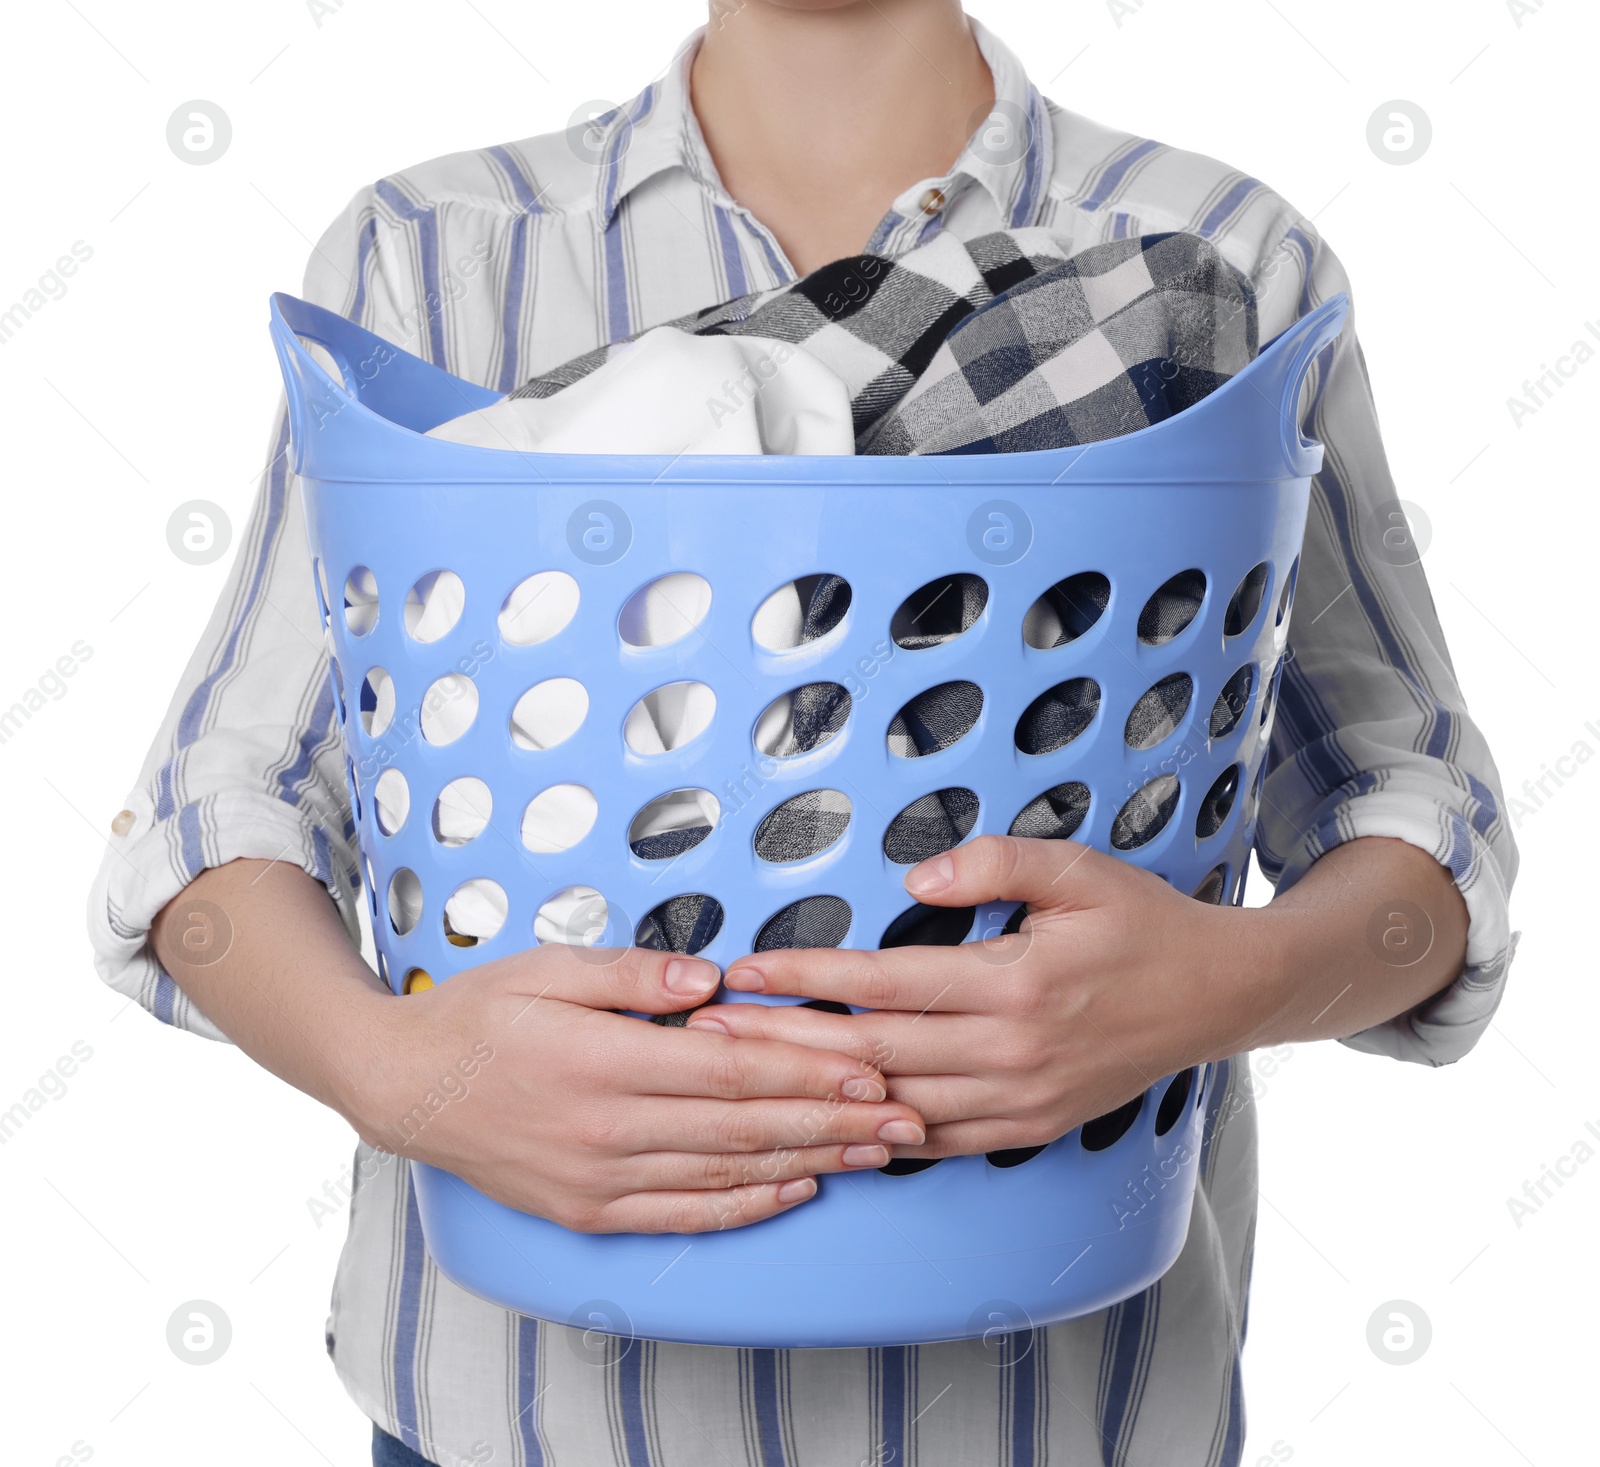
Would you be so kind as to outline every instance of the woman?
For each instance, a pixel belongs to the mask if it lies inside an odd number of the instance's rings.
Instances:
[[[1352,329],[1321,371],[1310,429],[1329,450],[1313,501],[1257,851],[1279,894],[1265,909],[1208,908],[1136,870],[1068,843],[982,838],[912,870],[906,885],[924,903],[1025,900],[1031,913],[1001,987],[969,950],[767,953],[729,969],[729,986],[863,1003],[888,1012],[854,1017],[751,1006],[676,1030],[623,1022],[609,1010],[691,1010],[716,986],[711,964],[636,950],[600,965],[547,945],[396,1003],[355,952],[355,858],[296,486],[284,468],[281,414],[251,533],[117,832],[92,908],[102,973],[169,1022],[222,1038],[345,1116],[364,1139],[328,1342],[343,1380],[376,1425],[377,1463],[764,1464],[1115,1462],[1130,1467],[1238,1463],[1245,1433],[1239,1372],[1255,1208],[1254,1122],[1244,1050],[1323,1037],[1426,1065],[1459,1059],[1493,1015],[1508,961],[1506,895],[1515,865],[1492,760],[1465,712],[1420,568],[1383,550],[1391,485]],[[1255,287],[1265,341],[1346,282],[1307,220],[1260,183],[1208,159],[1106,129],[1043,101],[1009,52],[949,0],[748,0],[713,4],[710,23],[658,81],[621,108],[560,134],[438,159],[363,188],[313,252],[303,293],[460,375],[502,390],[605,342],[867,250],[895,256],[934,234],[1042,226],[1085,245],[1160,229],[1204,234]],[[805,1206],[819,1173],[1043,1143],[1137,1095],[1157,1076],[1216,1061],[1195,1210],[1183,1255],[1159,1284],[1100,1315],[976,1343],[839,1351],[717,1350],[608,1336],[510,1315],[443,1280],[424,1255],[407,1159],[439,1164],[506,1202],[578,1229],[693,1232]],[[493,1060],[394,1157],[392,1123],[487,1034]],[[794,1133],[829,1095],[849,1099],[800,1147]],[[775,1176],[753,1166],[776,1150],[788,1160]]]

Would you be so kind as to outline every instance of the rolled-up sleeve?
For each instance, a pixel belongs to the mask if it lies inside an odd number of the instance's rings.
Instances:
[[[298,480],[288,469],[288,420],[281,397],[267,446],[267,462],[230,574],[148,754],[89,895],[89,928],[98,972],[105,982],[172,1026],[220,1039],[226,1037],[195,1009],[160,966],[147,940],[153,918],[202,871],[243,857],[294,862],[327,887],[354,939],[358,931],[356,849],[322,627],[318,616]],[[303,291],[307,299],[358,318],[395,314],[396,301],[373,301],[374,290],[392,296],[376,254],[380,233],[376,196],[364,189],[324,233],[308,263]]]
[[[1453,875],[1471,918],[1464,969],[1449,988],[1407,1012],[1342,1041],[1358,1050],[1429,1065],[1447,1064],[1465,1055],[1488,1025],[1499,1002],[1515,944],[1507,903],[1518,863],[1497,771],[1483,734],[1467,712],[1424,571],[1400,518],[1353,314],[1339,341],[1324,354],[1308,389],[1308,431],[1326,446],[1324,466],[1314,485],[1260,808],[1256,853],[1264,873],[1282,892],[1329,850],[1356,837],[1398,838],[1428,852]],[[1307,222],[1292,222],[1256,276],[1264,341],[1348,285],[1343,268]],[[1407,919],[1376,914],[1375,930]]]

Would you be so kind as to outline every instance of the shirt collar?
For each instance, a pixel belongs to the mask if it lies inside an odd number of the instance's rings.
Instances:
[[[974,36],[994,78],[995,104],[946,175],[920,180],[892,202],[894,211],[909,217],[919,211],[921,199],[931,186],[952,198],[964,179],[987,190],[1008,227],[1024,227],[1036,223],[1050,176],[1052,133],[1046,105],[1014,53],[975,18],[969,18]],[[729,202],[691,106],[689,71],[704,32],[703,26],[684,41],[661,76],[597,123],[593,153],[598,171],[598,208],[608,226],[621,200],[652,178],[678,167],[720,198]]]

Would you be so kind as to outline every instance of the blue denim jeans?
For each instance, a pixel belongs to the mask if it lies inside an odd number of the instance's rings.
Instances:
[[[374,1467],[436,1467],[431,1462],[414,1451],[403,1442],[374,1426],[372,1457]]]

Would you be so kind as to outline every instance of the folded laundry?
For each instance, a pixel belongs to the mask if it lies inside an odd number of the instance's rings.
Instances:
[[[503,401],[434,429],[430,437],[524,451],[669,452],[989,453],[1065,447],[1115,437],[1160,422],[1201,399],[1254,359],[1259,345],[1251,287],[1203,238],[1177,232],[1109,242],[1069,256],[1059,236],[1028,228],[962,241],[945,235],[895,260],[869,255],[838,261],[788,286],[727,303],[587,354],[529,381]],[[753,632],[764,646],[786,649],[825,635],[844,616],[850,589],[834,576],[815,576],[781,589],[760,609]],[[987,587],[974,575],[940,578],[913,596],[890,631],[899,646],[926,647],[959,635],[983,614]],[[889,748],[902,758],[923,757],[953,744],[977,718],[975,685],[955,682],[930,689],[904,708],[888,730]],[[777,701],[757,725],[761,752],[788,755],[818,748],[842,726],[849,696],[834,684],[812,684]],[[950,848],[972,831],[976,813],[967,790],[932,792],[903,812],[884,837],[888,859],[906,866]],[[709,586],[689,573],[667,577],[635,596],[622,613],[623,639],[642,647],[674,640],[704,612]],[[655,800],[629,834],[635,855],[665,861],[705,839],[717,821],[715,801],[689,790]],[[649,695],[630,716],[623,735],[637,753],[674,749],[705,725],[707,689],[681,683]],[[1082,679],[1053,688],[1026,711],[1016,735],[1025,753],[1047,752],[1075,737],[1097,713],[1099,689]],[[1107,584],[1079,575],[1051,589],[1030,614],[1023,635],[1037,648],[1067,643],[1106,606]],[[708,896],[684,895],[667,899],[638,928],[640,944],[694,953],[714,938],[722,911]],[[794,800],[768,814],[756,838],[767,860],[799,860],[827,843],[838,812]],[[524,819],[524,839],[565,850],[594,823],[593,797],[575,787]],[[1175,729],[1192,696],[1187,679],[1170,679],[1149,691],[1128,717],[1128,743],[1148,748]],[[514,714],[513,737],[538,749],[582,720],[577,683]],[[1069,838],[1083,818],[1087,793],[1069,783],[1042,796],[1011,827],[1016,835]],[[757,942],[766,948],[838,941],[843,929],[820,897],[778,915]],[[1177,576],[1152,597],[1138,631],[1155,645],[1175,638],[1199,612],[1197,590]],[[573,887],[542,907],[535,929],[541,940],[588,941],[597,893]],[[459,892],[445,915],[463,939],[496,931],[505,919],[504,894]],[[439,581],[421,615],[449,626],[459,613],[460,586]],[[1140,825],[1166,818],[1157,800],[1145,811],[1130,807],[1119,844],[1140,844]],[[937,908],[894,938],[896,943],[936,940]],[[521,609],[532,631],[565,624],[562,607]]]
[[[1177,231],[1106,242],[1070,255],[1064,238],[1030,227],[961,240],[945,234],[895,259],[867,254],[836,261],[789,285],[744,297],[665,323],[681,332],[789,343],[836,374],[850,395],[858,452],[920,454],[1054,448],[1119,436],[1173,415],[1242,369],[1258,353],[1257,318],[1252,288],[1207,239]],[[511,397],[546,399],[559,395],[629,349],[627,342],[595,349],[525,383]]]
[[[686,454],[850,454],[854,451],[848,398],[841,380],[819,361],[788,343],[755,335],[702,337],[663,325],[613,348],[603,370],[553,397],[513,396],[435,427],[428,436],[476,446],[545,453]]]

